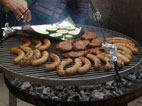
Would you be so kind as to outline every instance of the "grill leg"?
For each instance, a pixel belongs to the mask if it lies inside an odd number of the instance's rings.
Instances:
[[[9,106],[17,106],[17,99],[9,90]]]

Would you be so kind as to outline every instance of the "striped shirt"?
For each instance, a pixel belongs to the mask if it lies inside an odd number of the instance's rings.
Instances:
[[[38,0],[31,9],[32,15],[32,22],[42,24],[46,24],[51,23],[62,20],[63,19],[68,16],[72,16],[71,17],[74,21],[76,23],[80,23],[80,21],[83,25],[84,23],[84,21],[88,20],[88,0]],[[28,0],[28,4],[30,5],[34,0]],[[34,22],[37,20],[39,22]]]

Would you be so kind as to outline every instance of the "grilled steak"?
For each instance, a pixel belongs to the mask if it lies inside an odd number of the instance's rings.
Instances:
[[[97,37],[95,33],[91,32],[85,32],[85,34],[81,36],[82,39],[89,40],[95,39]]]
[[[89,40],[78,40],[80,41],[76,41],[73,45],[73,50],[77,51],[82,50],[86,50],[86,46],[89,45],[90,41],[89,43]]]
[[[90,54],[92,54],[96,55],[101,53],[105,51],[104,50],[102,47],[97,47],[99,48],[93,48],[88,50],[89,55]]]
[[[56,49],[59,50],[63,52],[71,51],[73,47],[74,40],[67,40],[62,42],[61,42],[56,45]]]
[[[92,47],[101,47],[103,42],[105,41],[101,38],[95,38],[97,39],[93,39],[89,45]]]
[[[85,56],[88,52],[87,50],[85,51],[74,51],[67,53],[63,54],[64,57],[69,58],[77,58],[81,56]]]

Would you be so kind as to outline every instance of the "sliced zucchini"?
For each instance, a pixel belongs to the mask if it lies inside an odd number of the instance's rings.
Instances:
[[[70,31],[75,30],[75,27],[73,26],[67,26],[66,29]]]
[[[68,34],[68,30],[57,30],[57,33],[62,33],[63,35]]]
[[[64,38],[67,39],[73,39],[73,36],[71,35],[65,35]]]
[[[45,30],[40,30],[42,31],[35,31],[38,32],[39,34],[48,35],[49,33],[49,32]]]
[[[54,38],[62,38],[62,33],[55,33],[48,35]]]
[[[79,31],[69,31],[68,34],[75,36],[79,34]]]
[[[47,30],[49,33],[55,33],[57,31],[57,27],[48,27]]]

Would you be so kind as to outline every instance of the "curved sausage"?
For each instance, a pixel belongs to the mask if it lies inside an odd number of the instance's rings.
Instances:
[[[31,41],[27,38],[26,37],[22,37],[21,40],[25,43],[19,46],[20,49],[22,46],[29,47],[31,45]]]
[[[34,47],[35,49],[39,48],[42,44],[42,42],[40,40],[36,39],[32,39],[32,42],[36,44]]]
[[[83,64],[84,62],[84,65],[78,69],[78,73],[81,74],[83,74],[90,70],[92,64],[91,63],[87,58],[83,57],[79,57],[82,62]]]
[[[130,45],[126,43],[114,43],[118,46],[124,46],[130,49],[133,53],[133,54],[137,54],[138,52],[138,48],[132,45]]]
[[[60,57],[53,53],[52,54],[51,53],[49,57],[53,60],[53,63],[49,64],[45,64],[44,68],[46,69],[44,70],[50,71],[55,69],[60,63],[61,62]]]
[[[128,42],[133,43],[132,41],[127,38],[121,37],[111,37],[106,39],[108,40],[106,41],[113,40],[119,40]]]
[[[41,57],[41,52],[37,49],[36,48],[33,52],[33,56],[30,58],[25,60],[21,60],[20,62],[20,66],[23,66],[21,67],[26,66],[32,64],[32,60],[33,62],[36,58],[37,59]]]
[[[121,58],[124,62],[125,64],[129,64],[130,63],[130,59],[124,55],[123,55],[119,53],[116,54],[118,58]]]
[[[130,55],[132,55],[132,51],[128,48],[127,47],[118,45],[117,48],[119,50],[121,50],[129,54]]]
[[[95,70],[99,70],[101,67],[101,63],[100,59],[96,56],[91,54],[87,54],[87,58],[88,58],[94,62],[94,66]]]
[[[130,45],[135,47],[135,44],[133,43],[122,40],[107,40],[108,43],[113,43],[111,44],[118,43],[126,43]]]
[[[46,50],[50,47],[51,43],[48,39],[44,39],[44,45],[43,45],[38,48],[41,52],[42,51]]]
[[[117,51],[117,52],[123,55],[124,55],[131,60],[132,56],[124,51],[120,50]]]
[[[43,51],[42,54],[41,58],[33,60],[32,62],[32,66],[38,66],[45,63],[48,59],[49,55],[47,51]]]
[[[59,76],[64,76],[65,72],[64,67],[69,64],[72,63],[73,60],[70,58],[63,60],[57,67],[57,72]]]
[[[13,59],[14,64],[15,64],[19,63],[21,59],[22,59],[25,54],[21,49],[16,48],[12,48],[10,49],[11,53],[14,53],[18,55],[18,56]]]
[[[101,61],[105,63],[105,67],[104,67],[106,71],[108,71],[112,69],[112,65],[109,61],[109,57],[106,53],[102,53],[98,55],[97,56]]]
[[[77,58],[73,61],[75,61],[75,63],[72,67],[68,68],[65,70],[65,74],[69,76],[72,75],[74,75],[82,65],[82,63],[80,59],[78,58]]]
[[[29,47],[22,46],[21,48],[25,53],[26,51],[26,53],[23,58],[24,60],[29,59],[33,56],[33,50]]]

